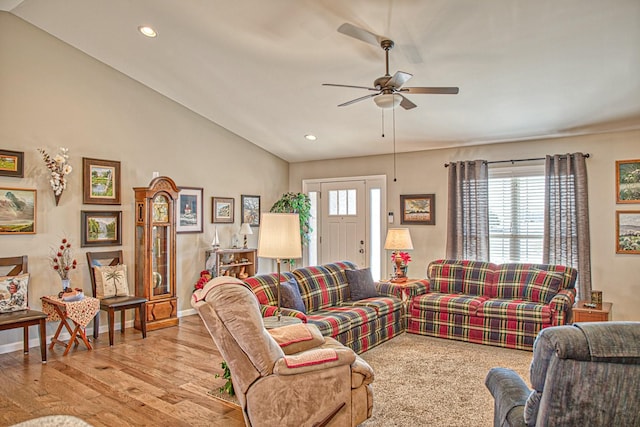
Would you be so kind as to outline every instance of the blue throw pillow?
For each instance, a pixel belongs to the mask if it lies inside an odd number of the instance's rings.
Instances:
[[[281,306],[287,308],[293,309],[301,312],[306,314],[306,308],[304,304],[299,290],[298,285],[294,278],[289,280],[289,281],[280,283],[281,301]]]
[[[377,297],[378,295],[371,273],[370,268],[364,268],[366,269],[352,270],[345,270],[345,272],[351,294],[351,299],[355,301],[367,298]]]

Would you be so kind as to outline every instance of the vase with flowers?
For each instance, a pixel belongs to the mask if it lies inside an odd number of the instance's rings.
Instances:
[[[70,287],[70,280],[69,275],[70,271],[77,268],[77,261],[73,257],[71,246],[70,242],[66,238],[62,238],[60,245],[52,251],[52,254],[50,258],[50,263],[54,271],[56,271],[60,277],[62,282],[63,291]]]
[[[41,154],[46,166],[49,170],[50,176],[49,182],[54,192],[56,206],[58,205],[62,192],[66,189],[67,181],[66,176],[71,173],[73,169],[69,163],[68,148],[61,147],[56,155],[52,157],[43,149],[37,149]]]
[[[407,280],[407,276],[408,264],[411,260],[411,256],[406,252],[397,251],[399,252],[392,252],[391,259],[394,263],[394,277],[393,282],[403,282]]]

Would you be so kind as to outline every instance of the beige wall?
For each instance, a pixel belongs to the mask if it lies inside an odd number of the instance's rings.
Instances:
[[[91,291],[84,248],[80,248],[80,210],[123,210],[123,248],[126,262],[133,267],[133,187],[149,185],[154,170],[172,178],[178,186],[204,187],[204,233],[177,235],[177,284],[180,310],[189,310],[192,287],[204,265],[204,250],[210,247],[214,228],[211,222],[211,196],[234,197],[236,202],[235,225],[218,225],[222,247],[229,247],[232,232],[237,232],[240,225],[240,194],[262,195],[262,209],[267,210],[288,187],[288,166],[286,162],[222,128],[10,14],[0,11],[0,148],[25,152],[25,178],[0,177],[0,187],[37,189],[37,233],[33,235],[0,235],[0,256],[29,255],[30,285],[30,306],[40,308],[39,296],[59,292],[60,280],[48,265],[49,250],[64,236],[71,239],[80,268],[71,274],[72,284]],[[121,161],[122,171],[122,206],[82,205],[82,161],[83,157]],[[44,165],[36,149],[42,147],[53,153],[61,146],[68,147],[74,171],[69,175],[69,186],[56,207]],[[20,340],[20,330],[0,333],[0,345]],[[256,248],[258,233],[249,237],[249,245]],[[261,271],[272,271],[270,263],[266,261],[261,265]],[[111,250],[112,246],[90,250]]]
[[[397,182],[393,182],[393,158],[389,155],[290,164],[289,184],[292,191],[300,191],[303,179],[311,179],[384,174],[388,177],[387,210],[395,213],[395,227],[400,225],[399,208],[400,194],[436,193],[436,226],[410,226],[414,248],[410,275],[423,274],[429,261],[445,256],[447,196],[447,170],[442,165],[451,161],[479,159],[498,160],[543,157],[547,154],[575,152],[591,153],[591,157],[587,161],[589,180],[589,193],[593,289],[601,289],[605,300],[613,302],[613,319],[618,320],[640,320],[640,255],[615,254],[615,210],[640,210],[640,205],[616,205],[615,186],[615,160],[640,159],[640,131],[555,139],[407,153],[397,155]]]

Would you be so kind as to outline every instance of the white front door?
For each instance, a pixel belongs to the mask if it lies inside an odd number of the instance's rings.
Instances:
[[[321,198],[322,202],[321,217],[322,224],[321,229],[321,264],[345,260],[352,261],[360,267],[365,267],[369,265],[369,258],[367,254],[366,230],[367,216],[366,207],[365,181],[354,181],[341,182],[325,182],[321,184]]]

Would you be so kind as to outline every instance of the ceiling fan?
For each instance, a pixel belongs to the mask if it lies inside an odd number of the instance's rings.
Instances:
[[[399,70],[392,77],[389,73],[389,52],[394,46],[394,42],[388,38],[380,36],[348,23],[344,23],[338,28],[338,32],[346,35],[374,45],[379,45],[385,51],[386,69],[385,75],[376,79],[372,87],[325,83],[322,86],[330,86],[363,89],[375,92],[346,102],[338,105],[340,107],[350,105],[366,99],[373,98],[376,105],[384,109],[397,107],[399,105],[407,110],[418,106],[404,96],[403,93],[418,94],[456,94],[460,91],[458,87],[402,87],[413,75]]]

